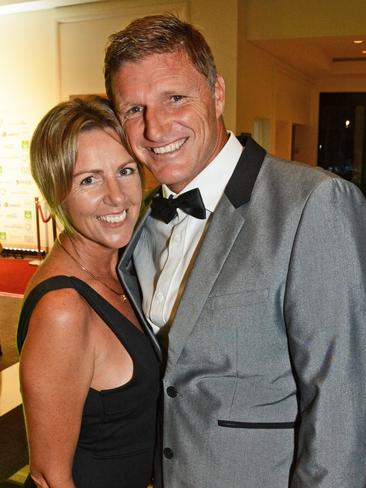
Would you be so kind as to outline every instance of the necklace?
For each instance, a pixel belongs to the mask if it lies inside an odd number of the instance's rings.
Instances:
[[[86,273],[94,280],[99,282],[105,287],[117,295],[118,295],[122,302],[128,301],[127,300],[127,298],[125,294],[115,290],[107,284],[103,282],[100,278],[97,277],[81,263],[81,259],[79,254],[76,249],[73,243],[71,242],[72,246],[80,261],[77,260],[64,246],[59,238],[59,236],[57,236],[57,241],[60,246],[67,255]]]

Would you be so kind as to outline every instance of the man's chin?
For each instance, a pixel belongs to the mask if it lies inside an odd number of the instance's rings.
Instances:
[[[187,179],[187,163],[176,163],[172,161],[162,161],[157,163],[151,164],[144,163],[144,164],[153,176],[159,183],[167,185],[172,191],[177,192],[172,188],[176,186],[180,188],[183,184],[183,188],[187,183],[185,183]]]

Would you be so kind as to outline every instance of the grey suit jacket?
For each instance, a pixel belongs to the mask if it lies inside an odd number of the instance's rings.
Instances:
[[[249,138],[241,158],[214,214],[184,292],[171,330],[164,379],[163,479],[165,488],[366,488],[366,202],[358,189],[344,180],[309,166],[277,159],[269,155]],[[133,251],[144,228],[143,220],[120,262],[120,276],[139,313],[141,304],[138,286],[133,271]]]

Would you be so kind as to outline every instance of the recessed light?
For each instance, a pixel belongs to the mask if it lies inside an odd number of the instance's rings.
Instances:
[[[363,42],[363,40],[354,40],[353,43],[358,44],[364,43]]]

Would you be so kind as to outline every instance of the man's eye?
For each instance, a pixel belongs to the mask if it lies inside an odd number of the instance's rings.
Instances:
[[[138,106],[134,106],[130,108],[126,113],[127,117],[131,115],[132,115],[142,112],[142,107]]]
[[[183,100],[184,97],[180,95],[172,95],[171,98],[171,100],[175,102],[179,102],[179,101]]]

